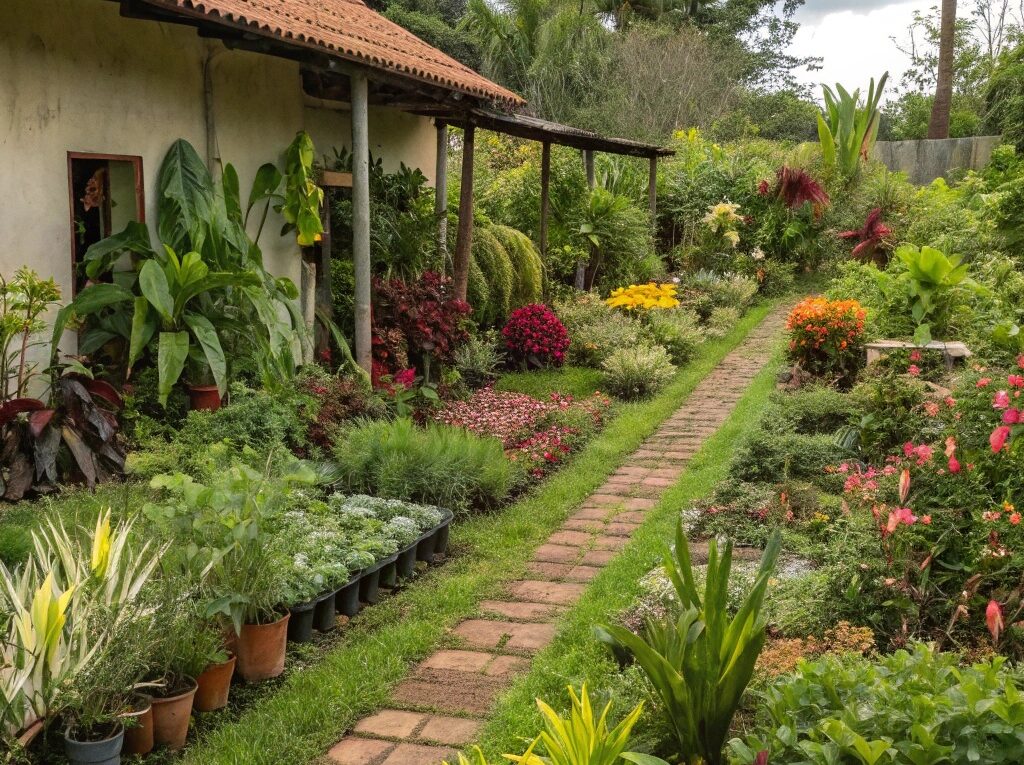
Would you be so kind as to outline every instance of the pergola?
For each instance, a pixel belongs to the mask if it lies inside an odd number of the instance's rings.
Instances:
[[[368,371],[371,364],[371,300],[369,154],[368,110],[372,103],[434,118],[439,138],[435,183],[442,244],[447,249],[446,204],[448,126],[462,127],[465,133],[458,231],[453,265],[456,296],[466,298],[473,230],[473,161],[475,129],[479,127],[543,143],[542,161],[540,250],[546,256],[550,174],[550,148],[553,143],[578,148],[583,152],[589,186],[595,186],[594,151],[600,151],[650,159],[649,204],[653,216],[656,207],[656,159],[674,153],[661,147],[603,136],[521,114],[526,105],[523,99],[434,48],[366,6],[361,0],[119,0],[123,16],[193,26],[201,36],[221,40],[228,47],[296,60],[302,65],[303,87],[309,95],[351,105],[352,174],[335,174],[325,185],[351,186],[353,202],[353,250],[355,289],[355,353],[357,362]],[[329,309],[329,235],[317,259],[317,307]],[[577,285],[582,287],[582,270],[577,268]]]
[[[596,185],[594,153],[602,152],[649,159],[648,204],[652,220],[656,214],[657,197],[656,184],[657,161],[660,157],[674,155],[674,151],[660,146],[624,139],[604,137],[596,133],[516,112],[500,112],[489,108],[475,107],[458,110],[426,109],[418,112],[434,117],[438,133],[436,180],[437,212],[441,227],[439,237],[442,248],[447,248],[447,154],[449,125],[463,128],[464,136],[461,175],[461,189],[455,254],[453,259],[455,291],[458,297],[465,300],[468,284],[469,262],[472,244],[475,129],[480,128],[542,143],[539,247],[542,258],[546,261],[548,240],[548,222],[550,202],[550,160],[552,143],[582,150],[588,185],[592,190]],[[584,289],[584,263],[577,264],[575,287]]]

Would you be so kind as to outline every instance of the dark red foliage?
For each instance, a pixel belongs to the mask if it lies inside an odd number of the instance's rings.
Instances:
[[[333,445],[333,433],[344,421],[365,413],[368,406],[368,397],[358,382],[348,377],[325,377],[311,377],[300,380],[298,384],[299,389],[315,398],[318,405],[315,415],[309,425],[307,435],[310,442],[328,450]]]
[[[819,214],[822,208],[826,207],[831,203],[828,195],[818,182],[813,179],[806,171],[783,165],[776,173],[775,195],[790,209],[801,207],[805,203],[810,202],[815,209],[815,213]]]
[[[407,352],[429,356],[442,362],[449,362],[456,346],[469,338],[464,322],[473,309],[464,301],[454,299],[452,295],[451,280],[439,274],[427,271],[417,281],[411,284],[397,279],[388,281],[374,279],[375,300],[373,321],[374,355],[392,373],[409,366],[400,362],[401,349],[397,347],[398,331],[405,343]]]
[[[517,309],[512,313],[502,332],[507,348],[521,360],[529,364],[541,366],[550,363],[561,365],[570,342],[566,328],[550,308],[541,304],[530,304]]]
[[[839,237],[845,240],[857,240],[857,244],[853,249],[851,255],[856,258],[872,256],[878,250],[884,239],[892,233],[892,229],[881,220],[882,216],[882,208],[875,208],[868,215],[862,228],[838,233]]]

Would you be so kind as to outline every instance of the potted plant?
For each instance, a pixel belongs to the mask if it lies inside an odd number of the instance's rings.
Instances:
[[[154,738],[152,703],[152,697],[141,692],[133,695],[129,702],[129,706],[120,716],[125,729],[123,753],[133,755],[145,755],[152,751],[155,745]]]
[[[224,391],[218,385],[208,362],[204,359],[197,359],[194,349],[190,349],[186,376],[190,406],[191,410],[208,411],[215,411],[220,408]]]
[[[235,670],[237,659],[234,653],[226,649],[224,630],[212,622],[207,622],[198,634],[196,651],[204,667],[195,680],[198,686],[192,709],[202,712],[208,712],[220,709],[227,705],[230,691],[230,686]]]

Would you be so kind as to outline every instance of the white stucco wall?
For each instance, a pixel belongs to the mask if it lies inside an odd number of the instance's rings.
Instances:
[[[147,221],[155,234],[155,178],[168,147],[179,137],[190,141],[203,158],[207,152],[207,119],[204,95],[204,68],[211,54],[217,155],[239,171],[244,201],[257,168],[267,161],[277,161],[298,130],[309,129],[322,155],[334,146],[349,143],[349,113],[306,107],[297,62],[227,49],[219,42],[201,39],[192,28],[120,17],[118,4],[104,0],[0,0],[0,166],[5,169],[0,187],[0,272],[8,276],[24,263],[57,280],[68,300],[73,289],[67,151],[141,156],[143,160]],[[371,147],[391,170],[402,160],[433,176],[435,142],[430,120],[391,110],[372,110],[370,127]],[[282,222],[272,212],[261,241],[267,267],[300,283],[300,258],[292,237],[278,237]]]

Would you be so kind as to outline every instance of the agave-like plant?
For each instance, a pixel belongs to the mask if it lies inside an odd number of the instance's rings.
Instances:
[[[871,79],[866,99],[862,107],[860,88],[851,93],[837,83],[835,92],[828,86],[823,87],[825,114],[818,114],[818,133],[824,160],[827,166],[837,168],[849,179],[859,174],[861,160],[867,160],[877,137],[881,114],[879,106],[888,76],[886,71],[877,83]]]
[[[761,612],[766,589],[781,549],[781,538],[777,531],[766,546],[755,583],[736,613],[730,617],[728,603],[729,580],[732,557],[732,542],[728,542],[720,555],[716,540],[710,541],[706,581],[703,598],[695,581],[688,544],[681,523],[677,527],[674,551],[666,553],[664,565],[680,603],[680,612],[676,620],[647,621],[642,638],[619,626],[599,627],[598,636],[634,657],[649,678],[676,735],[682,759],[688,765],[721,765],[724,761],[722,752],[733,718],[750,679],[765,639],[766,619]]]
[[[647,754],[625,751],[629,743],[630,735],[643,710],[642,702],[635,708],[616,726],[609,728],[608,719],[613,705],[610,701],[600,714],[596,715],[585,683],[578,694],[569,686],[572,708],[568,719],[563,719],[545,702],[538,699],[537,704],[545,719],[545,729],[536,737],[522,756],[505,755],[505,759],[525,765],[613,765],[625,761],[641,765],[667,765],[664,760]],[[539,747],[544,751],[544,757],[533,754]]]

